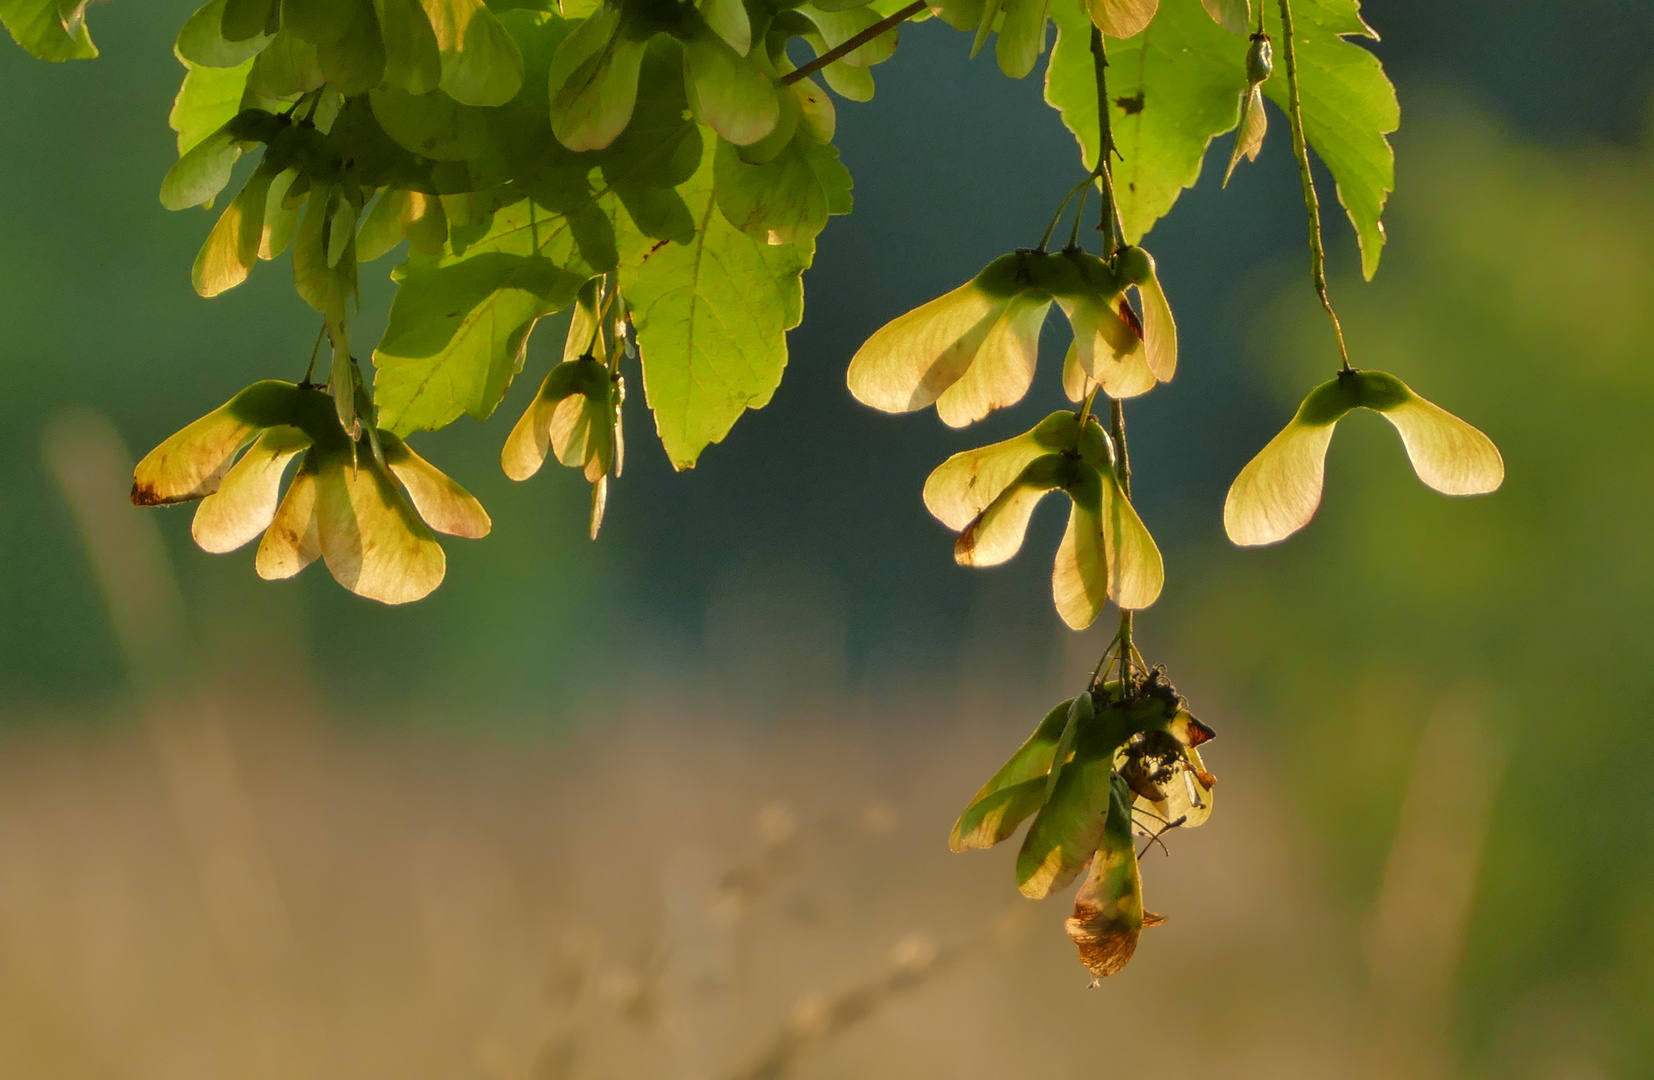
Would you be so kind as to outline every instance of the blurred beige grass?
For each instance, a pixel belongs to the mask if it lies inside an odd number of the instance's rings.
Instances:
[[[882,979],[904,964],[919,976],[893,994],[873,994],[867,1019],[798,1054],[798,1076],[1018,1076],[1035,1059],[1058,1075],[1076,1074],[1104,1052],[1148,1070],[1172,1057],[1226,1063],[1225,1075],[1320,1075],[1340,1057],[1354,991],[1339,978],[1348,932],[1306,890],[1267,798],[1226,790],[1225,834],[1174,838],[1175,857],[1148,863],[1150,903],[1172,915],[1123,976],[1092,992],[1060,929],[1067,901],[1035,904],[1015,896],[1006,853],[950,857],[941,841],[956,804],[995,751],[982,718],[964,750],[936,753],[941,739],[882,736],[873,716],[798,715],[764,731],[712,715],[648,716],[649,707],[555,745],[500,745],[441,738],[350,737],[268,703],[228,705],[225,714],[291,937],[265,968],[248,967],[217,932],[190,845],[138,722],[96,735],[33,734],[7,740],[0,765],[0,1074],[36,1077],[418,1077],[737,1076],[765,1057],[796,1014],[802,1034],[833,996]]]
[[[1008,851],[950,856],[943,838],[960,803],[1059,695],[1054,686],[921,688],[860,700],[827,681],[759,721],[715,685],[618,678],[615,700],[595,703],[564,738],[510,741],[336,723],[312,704],[293,643],[215,643],[235,677],[220,685],[204,679],[153,522],[113,500],[131,458],[98,417],[66,416],[52,429],[46,454],[83,526],[137,682],[138,708],[95,725],[15,725],[0,750],[0,1075],[36,1078],[484,1078],[488,1080],[1087,1075],[1196,1071],[1224,1077],[1438,1076],[1456,953],[1480,839],[1479,817],[1444,837],[1429,828],[1441,767],[1462,778],[1475,704],[1448,701],[1432,726],[1413,795],[1371,927],[1318,894],[1306,839],[1283,811],[1269,751],[1209,707],[1200,711],[1224,735],[1210,761],[1225,779],[1214,823],[1145,857],[1146,901],[1172,921],[1147,935],[1131,968],[1093,991],[1061,929],[1068,898],[1037,904],[1015,895]],[[763,603],[721,616],[728,650],[787,614]],[[1075,639],[1061,685],[1079,681],[1094,642]]]

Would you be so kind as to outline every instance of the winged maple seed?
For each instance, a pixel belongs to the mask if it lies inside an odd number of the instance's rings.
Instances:
[[[255,564],[264,579],[289,578],[320,557],[338,582],[359,595],[393,605],[429,595],[445,575],[445,555],[432,530],[475,539],[490,532],[489,517],[474,497],[387,431],[377,430],[383,465],[366,440],[351,441],[340,424],[331,395],[310,387],[268,379],[247,388],[221,407],[166,440],[136,465],[131,499],[135,505],[150,506],[200,500],[191,531],[202,550],[219,553],[238,549],[263,533]],[[284,472],[296,456],[302,460],[284,495],[280,490]]]
[[[1493,442],[1478,429],[1423,398],[1393,376],[1377,370],[1347,370],[1310,392],[1289,424],[1248,463],[1231,486],[1224,508],[1225,529],[1233,543],[1248,546],[1277,543],[1307,525],[1318,508],[1323,488],[1325,458],[1336,424],[1353,410],[1362,407],[1380,413],[1396,428],[1416,474],[1427,486],[1448,495],[1486,494],[1499,488],[1505,475],[1502,457]]]
[[[935,518],[961,534],[955,544],[955,559],[964,566],[993,566],[1012,558],[1021,547],[1035,506],[1049,492],[1060,489],[1071,498],[1070,516],[1053,566],[1053,596],[1059,613],[1071,627],[1082,628],[1094,622],[1109,598],[1126,610],[1147,607],[1158,597],[1164,580],[1163,562],[1155,543],[1122,490],[1114,470],[1114,451],[1108,435],[1089,417],[1083,428],[1074,412],[1056,412],[1024,435],[950,457],[932,473],[924,488],[924,502]]]
[[[1028,739],[975,795],[956,823],[949,839],[952,851],[986,849],[1010,837],[1023,820],[1032,818],[1015,862],[1019,889],[1028,897],[1040,900],[1086,874],[1065,929],[1078,948],[1081,962],[1099,979],[1120,971],[1133,955],[1141,930],[1165,920],[1144,910],[1134,833],[1157,837],[1172,828],[1200,826],[1210,817],[1215,779],[1205,768],[1196,748],[1214,737],[1212,730],[1193,716],[1160,667],[1135,681],[1128,696],[1116,680],[1053,707]]]
[[[853,356],[846,381],[857,400],[886,412],[908,412],[934,404],[941,420],[958,428],[1023,399],[1032,383],[1040,332],[1053,301],[1067,316],[1074,335],[1066,364],[1118,400],[1140,395],[1174,375],[1177,351],[1175,326],[1151,257],[1139,247],[1121,251],[1118,274],[1107,262],[1076,247],[1055,253],[1024,249],[995,259],[967,283],[885,325]],[[1137,288],[1145,309],[1141,324],[1124,298],[1127,288]]]

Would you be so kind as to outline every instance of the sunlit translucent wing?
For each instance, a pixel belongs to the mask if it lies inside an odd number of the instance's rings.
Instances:
[[[426,94],[438,88],[442,73],[440,48],[430,20],[419,0],[373,0],[385,48],[384,79],[389,85],[412,95]]]
[[[257,259],[263,238],[266,204],[273,178],[273,172],[261,166],[250,178],[242,190],[224,210],[199,252],[192,270],[192,283],[200,296],[213,297],[245,281]]]
[[[1051,415],[1029,432],[989,446],[953,455],[931,473],[925,484],[923,496],[926,507],[938,520],[954,531],[962,531],[1036,459],[1043,455],[1072,448],[1076,445],[1078,426],[1074,413],[1063,411]]]
[[[1029,75],[1046,46],[1048,0],[1007,0],[996,43],[996,59],[1003,73],[1010,77],[1019,79]]]
[[[372,261],[391,251],[406,236],[412,248],[425,254],[434,254],[441,249],[447,234],[446,217],[439,198],[431,194],[403,189],[388,189],[378,198],[358,229],[356,241],[356,258],[361,261]],[[261,252],[261,257],[272,257]],[[273,187],[271,199],[275,198]]]
[[[397,437],[387,432],[380,432],[386,465],[404,488],[420,517],[435,531],[467,538],[482,538],[491,530],[491,520],[477,499],[449,477],[416,453]]]
[[[439,47],[441,62],[440,88],[461,104],[480,106],[499,106],[509,102],[521,88],[524,70],[523,57],[514,39],[482,0],[422,0]]]
[[[1046,779],[1059,741],[1067,725],[1071,702],[1064,701],[1053,708],[1019,748],[973,797],[955,824],[949,838],[950,850],[957,851],[988,848],[1010,836],[1023,819],[1037,810],[1044,800]]]
[[[1378,411],[1398,430],[1417,476],[1429,487],[1448,495],[1488,494],[1501,486],[1504,476],[1503,459],[1493,441],[1475,427],[1408,390],[1406,400]]]
[[[1133,956],[1144,922],[1141,883],[1128,810],[1130,793],[1117,776],[1111,786],[1109,799],[1111,807],[1102,837],[1086,878],[1076,895],[1073,915],[1065,922],[1065,929],[1078,948],[1080,961],[1099,979],[1121,971]]]
[[[318,488],[313,454],[307,454],[281,501],[277,511],[259,546],[254,566],[259,576],[267,580],[279,580],[292,577],[321,556],[321,550],[316,505]]]
[[[775,127],[780,113],[780,103],[774,82],[757,64],[737,53],[715,34],[704,28],[683,42],[686,91],[690,107],[695,116],[732,144],[743,146],[759,141]]]
[[[938,396],[936,403],[938,417],[950,427],[962,427],[979,420],[995,409],[1014,404],[1024,397],[1031,384],[1037,359],[1039,335],[1051,302],[1050,295],[1037,291],[1015,294],[986,334],[973,359],[960,378]]]
[[[830,144],[836,132],[836,109],[830,97],[812,79],[806,78],[790,85],[800,110],[799,124],[818,142]]]
[[[1067,489],[1073,503],[1068,523],[1057,553],[1053,571],[1053,599],[1059,614],[1070,627],[1078,630],[1090,625],[1101,613],[1106,600],[1112,599],[1122,609],[1136,610],[1152,605],[1164,584],[1163,560],[1152,538],[1110,472],[1082,466],[1075,481]]]
[[[1233,34],[1244,34],[1248,30],[1250,15],[1249,0],[1201,0],[1208,14],[1221,26]],[[1259,0],[1261,4],[1269,0]]]
[[[370,457],[359,457],[355,466],[345,456],[331,456],[323,461],[317,475],[316,517],[321,553],[331,574],[342,585],[361,596],[390,604],[406,603],[425,597],[441,583],[445,572],[445,556],[429,527],[420,519],[409,502]]]
[[[1278,543],[1308,524],[1319,505],[1324,482],[1324,461],[1336,422],[1348,411],[1346,407],[1327,418],[1325,413],[1311,409],[1311,394],[1292,421],[1246,465],[1231,486],[1224,505],[1224,527],[1231,541],[1243,547]]]
[[[829,49],[836,48],[877,23],[885,12],[876,10],[876,5],[839,3],[814,3],[802,5],[798,10],[819,29],[823,44]],[[842,63],[849,67],[867,68],[889,59],[895,53],[897,37],[895,29],[888,29],[872,39],[859,45],[829,67]]]
[[[1148,365],[1143,339],[1120,312],[1122,298],[1119,291],[1057,298],[1072,327],[1076,360],[1082,372],[1100,385],[1105,393],[1118,400],[1139,396],[1156,386],[1157,378]]]
[[[1395,377],[1380,371],[1351,371],[1312,390],[1292,420],[1247,466],[1232,485],[1225,507],[1225,528],[1234,543],[1245,545],[1279,542],[1308,523],[1318,506],[1324,481],[1324,459],[1335,423],[1358,406],[1380,412],[1396,427],[1419,479],[1436,490],[1455,495],[1483,494],[1498,489],[1504,476],[1502,457],[1486,434],[1422,398]]]
[[[1155,261],[1149,253],[1139,246],[1123,250],[1121,257],[1122,279],[1137,287],[1142,309],[1141,335],[1143,342],[1145,363],[1158,382],[1169,382],[1175,374],[1178,354],[1176,326],[1166,295],[1159,281]]]
[[[1011,297],[990,295],[974,280],[889,322],[864,343],[851,360],[847,376],[848,387],[859,402],[883,411],[895,413],[913,411],[934,403],[941,394],[961,378],[1000,315],[1009,307]]]
[[[1070,703],[1064,727],[1053,755],[1051,766],[1046,778],[1045,799],[1049,800],[1056,792],[1064,769],[1072,757],[1074,749],[1082,733],[1090,735],[1096,724],[1095,702],[1090,692],[1086,692],[1075,697]]]
[[[295,290],[316,312],[343,321],[347,303],[355,292],[354,256],[341,262],[328,263],[329,225],[333,217],[334,187],[313,185],[304,213],[295,232],[293,242],[293,266]]]
[[[1264,108],[1261,84],[1253,84],[1243,95],[1240,119],[1230,159],[1223,180],[1225,188],[1239,162],[1243,157],[1250,161],[1257,161],[1267,130],[1267,116]]]
[[[1047,454],[1030,463],[961,533],[954,545],[955,560],[961,565],[983,567],[997,565],[1013,557],[1022,545],[1033,510],[1042,498],[1063,483],[1066,474],[1072,470],[1072,463],[1061,455]]]
[[[1078,403],[1084,400],[1085,396],[1098,385],[1087,376],[1079,364],[1075,345],[1071,342],[1065,354],[1062,375],[1064,394],[1071,402]]]
[[[261,33],[255,33],[249,40],[231,42],[222,35],[223,16],[226,6],[223,0],[215,0],[198,9],[185,23],[181,29],[174,45],[175,54],[188,65],[225,69],[237,67],[253,57],[269,39]]]
[[[698,0],[697,7],[710,28],[736,52],[744,56],[751,49],[751,27],[749,18],[742,0]]]
[[[160,505],[204,497],[216,490],[241,448],[251,442],[260,429],[289,422],[296,407],[295,385],[268,379],[246,388],[224,405],[170,437],[145,456],[135,468],[131,498],[135,505]]]
[[[1115,746],[1110,726],[1098,723],[1076,733],[1074,756],[1063,768],[1054,789],[1038,811],[1018,853],[1016,871],[1020,891],[1031,898],[1039,899],[1075,880],[1101,842],[1109,808],[1109,795]]]
[[[571,317],[562,355],[563,362],[571,362],[591,353],[599,345],[597,300],[602,278],[594,277],[586,282],[579,291],[571,311]]]
[[[269,261],[280,255],[291,241],[298,222],[303,199],[289,197],[290,188],[298,177],[297,170],[289,169],[280,173],[272,180],[265,204],[265,214],[258,255],[259,259]]]
[[[162,205],[170,210],[179,210],[204,203],[216,196],[229,181],[232,170],[242,151],[231,130],[234,120],[199,142],[173,164],[163,178],[160,194]]]
[[[285,100],[322,88],[326,77],[321,70],[317,47],[284,27],[258,55],[248,76],[248,88],[265,97]]]
[[[346,96],[354,96],[378,86],[385,80],[386,52],[373,0],[330,0],[330,5],[338,14],[339,32],[329,40],[318,41],[318,62],[330,88]]]
[[[550,451],[565,465],[584,468],[588,480],[594,482],[608,471],[614,457],[613,416],[609,375],[604,366],[589,356],[557,365],[545,378],[533,402],[513,429],[502,451],[502,468],[510,479],[525,480],[536,473]]]
[[[1118,38],[1131,38],[1146,28],[1158,10],[1159,0],[1087,0],[1092,22],[1107,35]]]
[[[387,134],[400,146],[422,156],[440,161],[463,161],[477,157],[485,148],[489,130],[486,111],[473,107],[462,105],[438,89],[416,96],[393,86],[373,90],[369,97],[370,106],[374,117]]]
[[[311,445],[310,437],[296,427],[284,425],[265,429],[258,439],[225,475],[216,492],[202,500],[192,522],[192,536],[203,550],[213,553],[230,552],[255,539],[271,525],[278,506],[282,476],[292,459]]]
[[[640,70],[648,42],[630,39],[620,29],[620,9],[605,5],[577,27],[555,50],[548,74],[552,129],[558,141],[575,151],[606,148],[625,129],[634,111]]]
[[[981,6],[969,55],[973,59],[977,56],[990,34],[994,23],[1002,11],[1002,0],[984,0]]]

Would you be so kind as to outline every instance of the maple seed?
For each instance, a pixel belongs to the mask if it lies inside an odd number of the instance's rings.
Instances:
[[[1277,543],[1307,525],[1318,507],[1323,487],[1325,457],[1336,423],[1357,407],[1379,412],[1397,429],[1416,474],[1427,486],[1448,495],[1488,494],[1503,482],[1504,466],[1495,444],[1481,431],[1416,394],[1397,378],[1381,371],[1351,371],[1313,389],[1288,425],[1248,463],[1231,486],[1224,508],[1225,529],[1232,542],[1245,547]]]
[[[386,430],[375,431],[384,459],[346,436],[330,395],[313,388],[268,379],[247,388],[223,406],[180,431],[148,454],[135,468],[132,501],[139,506],[201,500],[191,530],[199,546],[212,553],[231,552],[263,534],[255,564],[261,578],[288,578],[321,556],[338,582],[360,595],[394,605],[421,598],[442,582],[446,559],[431,530],[477,539],[491,531],[488,515],[472,496]],[[279,489],[288,464],[301,455],[299,467],[284,496]]]
[[[1020,550],[1035,506],[1047,494],[1060,488],[1071,500],[1069,520],[1053,566],[1053,596],[1060,615],[1075,629],[1091,625],[1109,598],[1124,608],[1146,608],[1158,597],[1165,576],[1160,554],[1115,476],[1113,444],[1093,416],[1082,430],[1074,413],[1056,412],[1024,435],[950,457],[932,473],[923,490],[926,507],[944,524],[960,533],[954,552],[960,565],[991,566],[1006,562]]]

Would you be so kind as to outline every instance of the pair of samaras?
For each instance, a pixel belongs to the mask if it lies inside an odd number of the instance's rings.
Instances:
[[[1007,561],[1021,548],[1034,507],[1049,492],[1060,489],[1072,500],[1068,522],[1054,561],[1053,592],[1056,609],[1069,626],[1078,629],[1092,624],[1109,598],[1126,610],[1147,607],[1157,598],[1164,581],[1163,562],[1155,543],[1121,489],[1114,470],[1114,449],[1108,436],[1092,418],[1082,427],[1075,413],[1064,411],[1053,414],[1025,435],[950,457],[929,476],[924,489],[924,504],[937,519],[960,534],[955,544],[955,559],[964,566],[991,566]]]
[[[625,395],[624,380],[597,356],[619,347],[624,304],[617,298],[601,304],[601,278],[592,278],[580,289],[566,336],[562,361],[545,377],[535,397],[509,435],[501,454],[502,469],[510,479],[521,481],[536,475],[550,453],[564,466],[580,469],[592,487],[589,534],[595,541],[605,513],[609,475],[620,476],[624,465],[624,443],[621,410]]]
[[[1323,490],[1325,457],[1337,422],[1356,408],[1367,408],[1383,415],[1398,431],[1416,474],[1429,487],[1448,495],[1486,494],[1497,489],[1504,479],[1504,465],[1495,444],[1481,431],[1423,398],[1393,376],[1378,370],[1344,371],[1338,377],[1315,388],[1302,403],[1292,421],[1242,470],[1228,493],[1224,511],[1225,528],[1233,543],[1249,546],[1277,543],[1307,525],[1318,507]]]
[[[1133,955],[1141,928],[1161,920],[1144,912],[1132,834],[1134,824],[1154,832],[1169,823],[1162,814],[1191,782],[1206,812],[1180,822],[1189,828],[1203,823],[1210,812],[1213,777],[1202,768],[1195,746],[1213,735],[1179,703],[1158,696],[1119,701],[1119,683],[1109,683],[1098,697],[1088,692],[1053,709],[1018,750],[975,795],[954,826],[949,847],[955,851],[988,848],[1010,837],[1024,819],[1033,818],[1018,854],[1016,868],[1020,891],[1038,900],[1066,886],[1090,867],[1065,926],[1086,967],[1099,978],[1119,971]]]
[[[393,605],[416,600],[430,593],[444,578],[445,556],[432,531],[473,538],[487,535],[491,520],[475,498],[387,431],[376,432],[383,455],[382,464],[366,440],[353,443],[340,425],[331,396],[313,388],[273,380],[256,383],[153,449],[135,468],[132,502],[142,506],[201,500],[191,527],[197,545],[214,554],[234,550],[263,534],[256,558],[257,572],[266,579],[287,579],[321,556],[337,581],[357,594]],[[295,457],[302,459],[284,495],[280,489],[285,471]]]
[[[546,376],[536,396],[513,429],[502,450],[502,469],[512,480],[525,480],[537,473],[551,452],[562,465],[580,469],[592,487],[590,537],[597,538],[605,509],[609,474],[619,476],[623,467],[624,444],[620,413],[624,393],[622,381],[594,358],[587,356],[560,363]]]
[[[941,419],[950,426],[961,427],[1022,399],[1032,382],[1041,330],[1053,301],[1065,312],[1074,333],[1068,363],[1085,389],[1094,384],[1116,400],[1137,396],[1174,376],[1177,358],[1176,327],[1150,255],[1138,247],[1120,251],[1113,265],[1077,248],[1051,253],[1035,250],[1019,251],[994,260],[966,284],[890,322],[874,334],[854,355],[848,373],[849,388],[859,401],[886,412],[908,412],[934,404]],[[1143,311],[1141,321],[1125,299],[1127,288],[1137,288]]]
[[[575,151],[602,149],[610,145],[629,124],[636,105],[640,75],[646,54],[661,25],[656,14],[636,7],[605,4],[580,23],[555,51],[548,74],[552,131],[561,144]],[[745,146],[761,140],[775,128],[782,110],[776,83],[754,57],[731,46],[694,8],[685,5],[672,32],[681,42],[685,92],[694,117],[734,145]]]

